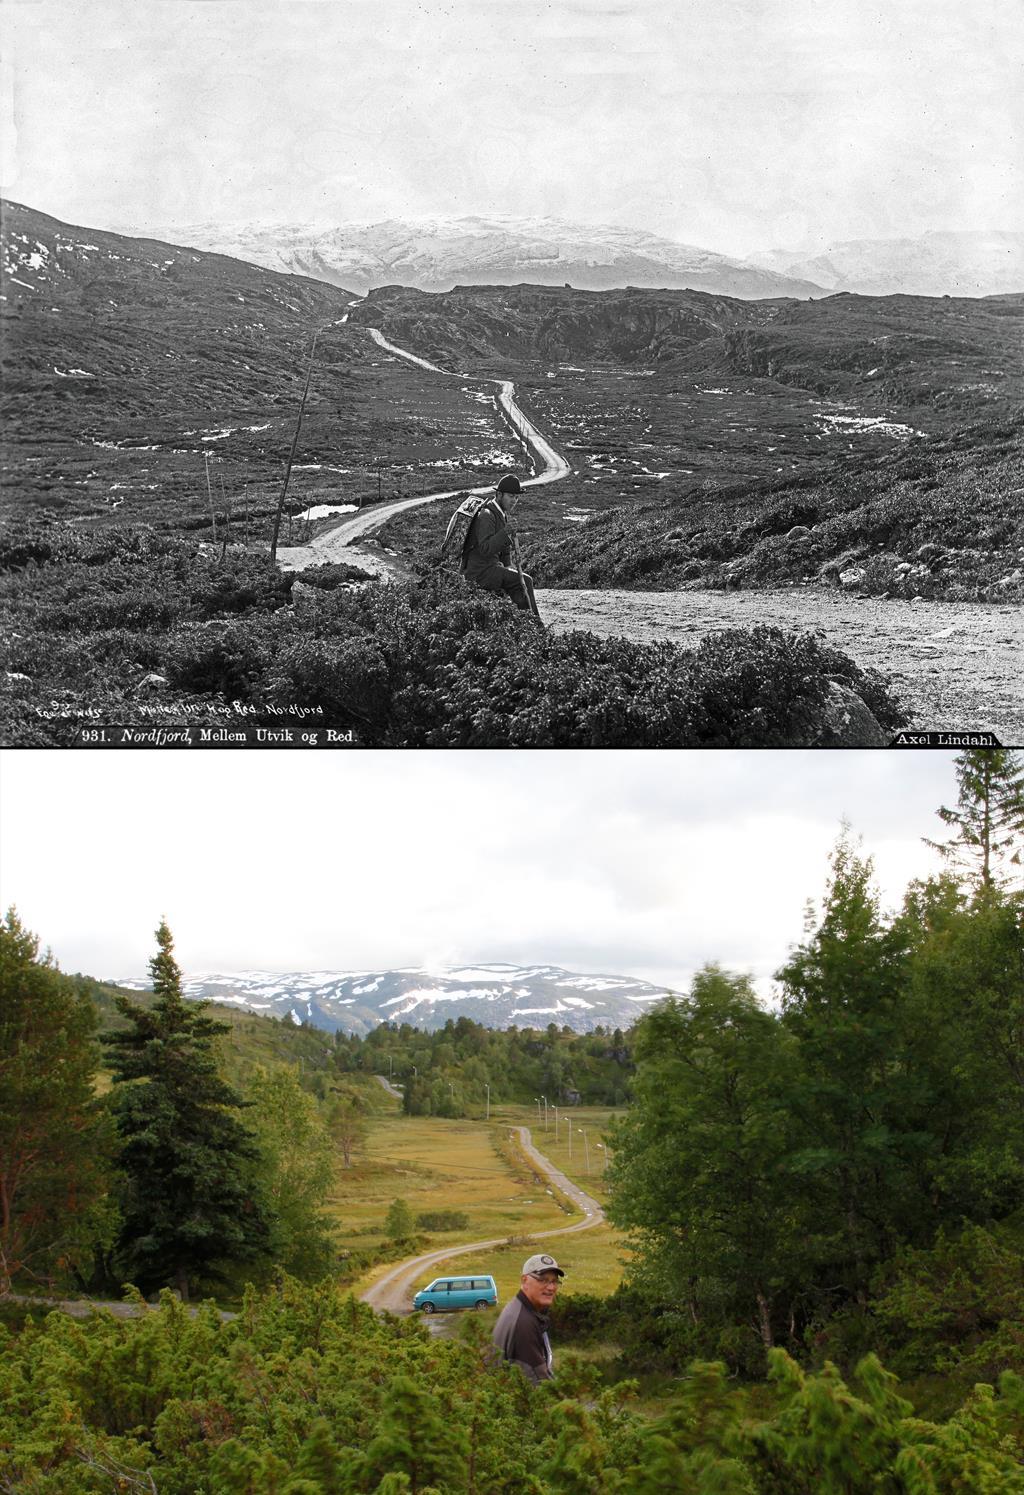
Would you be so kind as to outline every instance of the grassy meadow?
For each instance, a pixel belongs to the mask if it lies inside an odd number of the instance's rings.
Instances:
[[[515,1293],[529,1238],[544,1231],[562,1229],[579,1221],[579,1212],[565,1213],[547,1182],[539,1182],[531,1166],[508,1137],[512,1126],[530,1125],[534,1144],[573,1180],[603,1201],[600,1176],[587,1177],[581,1132],[569,1163],[566,1124],[560,1125],[560,1141],[555,1143],[553,1113],[548,1136],[537,1125],[535,1110],[522,1106],[492,1107],[490,1121],[406,1116],[384,1098],[390,1110],[375,1117],[351,1169],[339,1169],[328,1209],[337,1222],[341,1249],[360,1252],[386,1243],[384,1220],[393,1199],[404,1198],[414,1215],[433,1210],[459,1211],[469,1218],[467,1230],[425,1234],[423,1251],[458,1246],[475,1240],[505,1237],[507,1244],[452,1263],[452,1270],[493,1273],[502,1303]],[[621,1238],[609,1225],[602,1225],[550,1243],[569,1274],[564,1291],[611,1292],[622,1277]],[[605,1108],[581,1108],[574,1114],[577,1126],[587,1128],[593,1169],[600,1132],[613,1112]],[[357,1293],[390,1268],[378,1265],[355,1284]],[[417,1289],[439,1274],[433,1267],[416,1280]]]

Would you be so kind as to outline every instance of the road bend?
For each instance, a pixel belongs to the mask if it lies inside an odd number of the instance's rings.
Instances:
[[[300,571],[309,566],[345,561],[383,577],[399,575],[399,569],[384,556],[358,548],[357,541],[371,534],[399,512],[444,499],[493,493],[493,484],[478,487],[445,490],[371,506],[315,537],[307,546],[278,547],[278,560],[283,570]],[[440,377],[497,385],[496,403],[499,410],[536,465],[536,475],[524,481],[524,487],[539,486],[560,480],[571,471],[568,463],[534,425],[515,401],[513,382],[443,369],[426,359],[392,343],[376,328],[368,328],[371,338],[384,350]]]
[[[504,1245],[508,1237],[499,1237],[454,1247],[447,1247],[410,1258],[394,1266],[361,1295],[363,1301],[378,1310],[386,1310],[397,1314],[410,1312],[413,1287],[418,1277],[424,1272],[451,1258],[477,1253]],[[521,1148],[534,1168],[583,1211],[583,1218],[571,1225],[542,1231],[529,1231],[530,1240],[546,1240],[592,1228],[605,1220],[604,1212],[598,1201],[569,1179],[535,1148],[528,1127],[518,1126]]]

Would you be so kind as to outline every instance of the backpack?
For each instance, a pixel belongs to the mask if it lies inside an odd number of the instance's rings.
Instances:
[[[460,542],[461,559],[460,568],[465,569],[468,548],[473,521],[484,507],[491,503],[498,504],[494,494],[477,495],[469,494],[453,513],[449,521],[441,550],[442,557],[448,554],[450,545]]]

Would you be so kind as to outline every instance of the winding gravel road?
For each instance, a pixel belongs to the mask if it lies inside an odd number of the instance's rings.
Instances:
[[[645,642],[666,641],[695,646],[709,632],[764,623],[815,633],[862,665],[876,668],[887,678],[911,715],[910,729],[959,732],[990,731],[1006,746],[1024,745],[1024,609],[1017,606],[856,597],[819,588],[804,587],[773,591],[725,592],[715,591],[657,592],[538,590],[537,599],[542,620],[555,631],[582,630]],[[316,537],[308,546],[280,549],[281,567],[295,571],[330,561],[346,561],[384,579],[403,575],[399,567],[379,552],[355,544],[402,510],[454,496],[464,490],[449,490],[373,506]],[[498,403],[540,467],[530,486],[558,481],[571,471],[567,462],[536,429],[515,402],[511,381],[487,380],[499,386]],[[448,371],[390,342],[374,327],[369,334],[385,350],[439,376],[466,379],[478,377]],[[490,486],[469,491],[488,493]]]
[[[493,492],[493,484],[479,487],[446,490],[376,505],[362,511],[317,536],[307,546],[278,548],[278,560],[283,570],[300,571],[309,566],[342,561],[359,566],[372,574],[385,578],[402,574],[399,568],[377,552],[360,548],[355,542],[379,529],[394,515],[404,510],[470,493],[484,495]],[[538,467],[535,477],[524,480],[524,486],[538,486],[557,481],[568,475],[571,469],[563,456],[546,440],[516,403],[513,382],[446,370],[388,341],[377,328],[368,328],[369,334],[382,349],[415,365],[443,377],[495,384],[498,388],[496,399],[499,407]]]
[[[421,1274],[441,1262],[505,1245],[506,1236],[433,1251],[406,1260],[391,1268],[375,1283],[360,1296],[375,1309],[400,1314],[412,1312],[411,1301],[414,1284]],[[517,1129],[523,1150],[537,1170],[542,1173],[565,1195],[583,1210],[585,1218],[569,1226],[544,1231],[530,1232],[531,1241],[551,1238],[581,1231],[600,1224],[606,1218],[599,1203],[569,1179],[534,1147],[529,1128],[520,1125]]]

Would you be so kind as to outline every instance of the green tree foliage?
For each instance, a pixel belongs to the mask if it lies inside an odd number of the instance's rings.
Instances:
[[[788,1099],[793,1073],[792,1042],[775,1019],[761,1009],[747,981],[711,966],[698,974],[688,998],[661,1003],[639,1026],[636,1049],[638,1068],[635,1102],[625,1120],[615,1127],[609,1175],[614,1223],[634,1232],[643,1264],[637,1276],[657,1295],[682,1298],[694,1324],[745,1322],[770,1346],[772,1302],[783,1287],[792,1291],[805,1257],[798,1222],[788,1209],[783,1161],[795,1144]]]
[[[799,1139],[788,1160],[789,1185],[806,1202],[801,1218],[819,1275],[838,1285],[843,1296],[865,1300],[871,1270],[902,1240],[915,1233],[921,1209],[920,1191],[932,1138],[909,1107],[914,1099],[913,1060],[901,1022],[900,995],[905,965],[901,934],[884,926],[872,886],[870,861],[858,857],[845,834],[836,847],[820,922],[783,968],[783,1027],[797,1039],[800,1059],[787,1096],[799,1126]]]
[[[331,1134],[313,1095],[303,1090],[295,1073],[280,1067],[272,1072],[259,1067],[247,1085],[247,1097],[251,1108],[246,1118],[256,1137],[261,1158],[255,1171],[275,1221],[270,1249],[276,1262],[294,1276],[313,1280],[327,1274],[335,1260],[330,1221],[321,1211],[334,1179],[334,1151]]]
[[[1020,869],[1024,858],[1024,765],[1019,754],[1005,749],[967,749],[955,757],[958,791],[958,808],[940,807],[936,814],[953,832],[946,842],[927,841],[940,852],[953,871],[959,872],[975,888],[988,889],[1021,881]]]
[[[933,1246],[924,1250],[905,1249],[884,1268],[875,1290],[871,1311],[885,1328],[891,1363],[903,1373],[952,1373],[956,1383],[980,1380],[994,1384],[1001,1373],[1024,1365],[1024,1274],[1021,1270],[1022,1242],[1020,1231],[1003,1227],[969,1226],[956,1234],[941,1234]]]
[[[395,1241],[405,1240],[413,1234],[414,1228],[414,1219],[408,1203],[403,1198],[395,1198],[387,1211],[384,1228],[388,1236]]]
[[[92,1007],[55,968],[48,956],[40,958],[38,939],[24,928],[12,907],[0,924],[0,1286],[14,1280],[48,1280],[88,1263],[93,1251],[109,1234],[112,1222],[106,1200],[112,1139],[110,1126],[93,1092],[99,1051],[92,1037],[97,1022]]]
[[[546,1094],[550,1104],[566,1105],[573,1090],[586,1105],[622,1105],[627,1099],[633,1068],[631,1041],[620,1032],[610,1033],[602,1026],[584,1035],[553,1024],[546,1030],[518,1029],[496,1031],[463,1016],[433,1032],[421,1032],[404,1023],[399,1028],[383,1023],[365,1036],[335,1034],[335,1064],[342,1075],[355,1072],[392,1074],[403,1087],[403,1110],[409,1115],[479,1116],[484,1113],[489,1085],[491,1103],[507,1100],[532,1103],[537,1094]]]
[[[173,1284],[186,1299],[193,1283],[223,1281],[233,1266],[265,1260],[271,1244],[271,1217],[257,1185],[258,1152],[252,1136],[233,1113],[245,1103],[219,1076],[212,1042],[226,1027],[205,1016],[205,1004],[184,1001],[169,928],[163,921],[156,934],[158,949],[150,964],[155,1002],[146,1008],[121,995],[117,1004],[129,1027],[104,1037],[115,1078],[111,1104],[120,1141],[119,1161],[123,1176],[119,1258],[126,1275],[144,1289]]]
[[[332,1087],[334,1094],[328,1107],[327,1118],[328,1131],[333,1143],[341,1155],[345,1169],[351,1168],[354,1154],[364,1147],[368,1130],[367,1106],[365,1097],[352,1087],[336,1085]]]
[[[883,918],[871,881],[871,868],[844,836],[837,846],[822,909],[783,968],[781,1011],[762,1010],[742,981],[712,968],[699,975],[688,998],[653,1009],[636,1027],[635,1103],[614,1136],[611,1217],[631,1233],[637,1252],[630,1278],[647,1296],[651,1343],[659,1357],[714,1353],[747,1370],[757,1370],[764,1350],[783,1340],[795,1351],[834,1344],[844,1362],[884,1336],[870,1316],[874,1285],[904,1250],[928,1251],[943,1234],[954,1242],[966,1226],[1010,1225],[1024,1206],[1024,939],[1020,898],[990,888],[971,898],[948,877],[912,886],[898,915]],[[636,1353],[644,1336],[629,1333]]]

